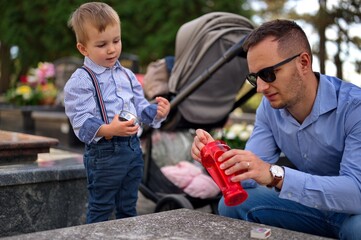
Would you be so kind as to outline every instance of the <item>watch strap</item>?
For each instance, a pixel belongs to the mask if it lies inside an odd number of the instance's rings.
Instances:
[[[271,170],[273,166],[274,166],[276,165],[271,165],[270,169],[270,173],[273,178],[272,182],[270,184],[266,185],[266,187],[271,188],[276,187],[279,182],[284,178],[284,169],[282,166],[283,172],[283,176],[277,176],[273,174]]]
[[[273,177],[273,180],[270,184],[266,185],[268,188],[272,188],[276,186],[277,186],[277,184],[283,179],[279,177]]]

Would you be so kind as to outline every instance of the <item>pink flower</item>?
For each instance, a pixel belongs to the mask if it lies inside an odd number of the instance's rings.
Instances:
[[[51,63],[45,62],[41,62],[38,64],[38,68],[36,70],[36,75],[40,84],[44,84],[46,83],[48,78],[53,78],[55,75],[55,68],[53,64]]]

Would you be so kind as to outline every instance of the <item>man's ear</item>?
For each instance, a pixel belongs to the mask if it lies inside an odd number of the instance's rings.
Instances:
[[[310,55],[305,52],[300,55],[299,63],[300,61],[300,67],[301,71],[306,72],[310,71],[311,69],[312,71],[312,61]]]
[[[84,56],[88,56],[88,53],[85,46],[83,44],[79,43],[78,42],[76,46],[80,53]]]

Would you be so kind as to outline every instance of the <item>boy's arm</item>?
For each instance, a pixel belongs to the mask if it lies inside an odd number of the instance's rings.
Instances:
[[[104,124],[100,117],[94,116],[97,111],[97,103],[95,97],[94,88],[92,84],[91,80],[88,75],[85,71],[81,69],[77,69],[71,77],[67,82],[64,88],[64,98],[65,112],[68,117],[71,124],[73,128],[75,134],[82,142],[86,143],[90,143],[94,141],[99,130],[100,126]]]

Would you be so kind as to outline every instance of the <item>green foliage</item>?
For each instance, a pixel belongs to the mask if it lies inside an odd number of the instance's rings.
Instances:
[[[359,67],[360,58],[358,57],[361,47],[361,43],[359,35],[351,32],[356,30],[351,30],[353,27],[360,26],[361,20],[361,15],[360,0],[339,0],[335,3],[331,1],[324,0],[320,1],[317,13],[308,13],[300,14],[294,9],[287,14],[286,17],[294,19],[301,19],[312,26],[315,32],[317,32],[319,39],[312,48],[315,56],[318,58],[320,66],[320,72],[327,74],[326,61],[329,60],[335,65],[336,71],[336,76],[342,79],[351,81],[351,79],[345,79],[343,71],[343,65],[348,62],[355,66],[355,72],[361,73]],[[328,51],[332,45],[338,49],[335,51]],[[325,34],[329,31],[338,33],[334,36],[331,34]],[[284,8],[281,5],[280,8]]]
[[[139,56],[142,65],[146,65],[150,62],[168,55],[174,55],[176,35],[178,30],[183,24],[196,18],[206,13],[216,11],[232,12],[242,15],[246,17],[250,17],[250,12],[242,9],[245,0],[231,1],[215,0],[211,1],[203,0],[174,0],[170,1],[158,0],[149,1],[145,0],[138,1],[124,0],[120,5],[116,0],[112,6],[116,9],[120,16],[122,23],[122,33],[123,51],[133,53]]]
[[[51,61],[63,56],[76,54],[76,49],[74,49],[75,39],[71,30],[67,28],[67,20],[71,10],[80,3],[73,0],[72,5],[67,1],[60,1],[39,0],[35,1],[1,1],[0,9],[2,13],[0,16],[0,32],[1,30],[0,42],[3,42],[10,46],[19,46],[18,58],[21,66],[21,73],[26,72],[29,67],[33,66],[40,61]]]
[[[243,105],[242,106],[242,110],[245,112],[251,113],[255,113],[262,99],[263,94],[257,93],[252,97]]]
[[[110,5],[119,13],[122,23],[122,34],[123,52],[133,53],[139,56],[142,65],[146,66],[149,62],[167,55],[174,55],[174,50],[176,34],[180,26],[185,23],[208,12],[217,11],[233,12],[249,18],[249,13],[241,8],[245,0],[230,1],[218,0],[174,0],[170,1],[156,0],[125,0],[121,1],[113,0],[103,1]],[[0,1],[0,43],[5,43],[9,46],[19,46],[18,58],[21,69],[19,74],[25,73],[29,67],[33,66],[40,61],[51,61],[64,56],[80,56],[75,46],[76,42],[73,32],[67,26],[67,22],[70,15],[79,5],[88,1],[80,0],[38,0],[34,1]],[[7,60],[1,59],[0,62]]]

